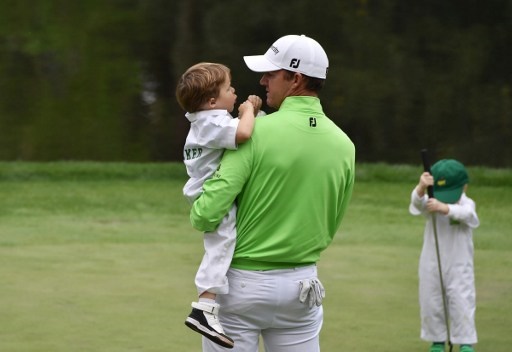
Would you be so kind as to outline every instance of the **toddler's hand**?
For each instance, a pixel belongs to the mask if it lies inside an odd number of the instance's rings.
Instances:
[[[425,172],[420,176],[419,185],[422,190],[426,190],[428,186],[433,186],[434,182],[434,178],[433,177],[430,173],[426,172]]]
[[[427,201],[426,205],[426,209],[431,213],[436,212],[442,213],[446,215],[449,211],[449,209],[448,205],[434,198],[431,198]]]
[[[239,116],[241,116],[247,111],[249,111],[255,109],[254,105],[253,104],[250,100],[247,100],[241,104],[240,105],[238,109],[239,112]]]
[[[262,99],[259,97],[255,95],[251,95],[248,97],[248,101],[249,101],[253,104],[254,108],[254,114],[257,115],[262,105]]]

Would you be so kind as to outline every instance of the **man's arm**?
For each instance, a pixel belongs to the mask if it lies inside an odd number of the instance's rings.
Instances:
[[[355,160],[350,166],[346,174],[347,179],[345,183],[345,188],[343,189],[343,193],[340,198],[341,198],[341,204],[340,204],[336,220],[338,229],[341,224],[342,220],[345,214],[352,196],[354,187],[355,179]]]
[[[251,171],[252,162],[251,160],[253,144],[251,139],[249,141],[241,145],[237,151],[226,150],[219,167],[212,177],[203,184],[203,193],[196,200],[193,204],[190,215],[190,219],[193,227],[203,232],[211,231],[215,230],[223,218],[228,212],[238,195],[241,191]]]

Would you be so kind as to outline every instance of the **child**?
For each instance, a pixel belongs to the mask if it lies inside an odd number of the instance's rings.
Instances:
[[[425,171],[421,176],[418,184],[412,192],[409,210],[412,215],[424,215],[427,219],[425,228],[423,245],[419,265],[419,295],[421,319],[421,339],[432,342],[430,352],[443,352],[447,334],[438,265],[434,231],[433,226],[437,228],[438,245],[450,325],[450,341],[454,344],[460,344],[460,352],[474,352],[472,345],[477,342],[475,323],[475,289],[473,263],[473,249],[472,231],[480,225],[474,201],[466,196],[469,179],[464,164],[452,159],[443,159],[434,164],[431,169],[432,175]],[[428,186],[433,186],[434,198],[428,198],[426,190]]]
[[[262,101],[259,97],[252,95],[239,106],[239,118],[234,118],[229,114],[233,111],[236,98],[235,90],[231,85],[231,74],[229,68],[221,64],[203,62],[190,67],[180,78],[176,91],[176,98],[181,107],[187,112],[186,116],[191,124],[184,148],[184,161],[190,178],[183,189],[185,197],[192,203],[201,194],[203,182],[212,176],[218,167],[225,148],[236,149],[238,144],[243,143],[250,138],[253,130],[255,116],[259,111]],[[199,297],[198,302],[191,303],[193,308],[185,323],[189,327],[222,346],[233,349],[234,341],[225,335],[218,319],[219,305],[215,302],[216,294],[228,294],[228,284],[226,273],[232,260],[236,236],[235,222],[236,218],[236,206],[234,205],[215,231],[204,234],[204,243],[205,253],[195,279]]]

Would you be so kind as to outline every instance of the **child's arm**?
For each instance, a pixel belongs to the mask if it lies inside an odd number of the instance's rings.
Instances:
[[[472,228],[475,228],[479,226],[479,221],[478,217],[476,213],[475,206],[474,202],[466,197],[464,201],[460,201],[455,204],[447,204],[437,200],[433,198],[429,199],[426,205],[426,209],[430,212],[437,212],[441,214],[445,215],[452,219],[463,223]]]
[[[420,176],[418,183],[411,193],[411,202],[409,205],[409,212],[413,215],[418,215],[422,214],[426,215],[428,214],[427,205],[428,198],[426,196],[428,187],[434,185],[434,179],[430,173],[424,171]]]
[[[425,196],[428,185],[433,185],[433,177],[428,172],[424,172],[420,177],[417,185],[411,193],[411,201],[409,207],[409,212],[413,215],[428,214],[425,207],[427,199]]]
[[[250,95],[246,101],[239,106],[239,119],[240,121],[236,133],[236,143],[238,144],[243,143],[248,140],[251,136],[253,131],[254,125],[254,118],[258,113],[260,109],[262,104],[262,99],[255,95]]]
[[[254,126],[255,115],[254,112],[254,107],[252,103],[248,100],[247,100],[239,106],[239,123],[236,132],[236,138],[235,140],[237,144],[243,143],[247,141],[251,137]]]
[[[428,187],[433,185],[434,181],[433,176],[428,172],[424,172],[420,177],[419,183],[416,187],[416,192],[421,199],[426,193]],[[442,214],[447,215],[449,211],[448,205],[434,198],[429,198],[425,205],[427,211],[431,213],[433,212],[437,212]]]
[[[479,225],[479,221],[478,216],[476,212],[476,206],[474,201],[467,197],[463,195],[458,203],[454,204],[448,204],[449,210],[447,215],[451,218],[465,224],[471,228],[477,228]]]

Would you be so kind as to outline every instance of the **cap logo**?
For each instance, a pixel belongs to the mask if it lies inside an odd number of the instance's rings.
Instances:
[[[437,185],[442,187],[443,186],[447,185],[446,184],[446,180],[444,179],[440,179],[442,180],[438,180]]]
[[[272,45],[270,48],[275,54],[278,54],[279,52],[278,48]]]
[[[300,63],[300,59],[292,58],[294,59],[291,59],[289,67],[294,68],[295,68],[295,69],[299,67]]]

